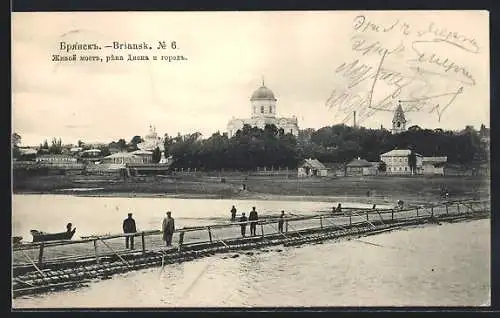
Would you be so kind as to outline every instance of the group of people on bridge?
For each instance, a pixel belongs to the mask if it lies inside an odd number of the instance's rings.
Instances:
[[[248,222],[250,225],[250,236],[256,236],[256,227],[259,219],[258,214],[256,210],[256,207],[252,207],[252,209],[249,214],[248,218],[246,217],[245,212],[242,213],[238,221],[240,224],[242,237],[246,237],[246,227]],[[281,234],[283,231],[283,227],[285,216],[284,210],[282,210],[278,222],[278,230]],[[236,217],[237,211],[236,207],[233,204],[231,211],[231,221],[236,221]]]
[[[171,215],[171,211],[168,211],[162,222],[163,241],[165,242],[167,247],[172,246],[172,238],[175,231],[175,224],[174,219]],[[123,232],[126,234],[137,233],[136,222],[132,217],[133,213],[128,213],[128,217],[123,222]],[[134,249],[134,236],[126,236],[125,241],[126,249]]]

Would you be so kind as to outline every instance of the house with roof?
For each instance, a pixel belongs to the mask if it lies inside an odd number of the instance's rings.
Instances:
[[[100,163],[103,157],[101,154],[101,150],[97,149],[90,149],[79,152],[77,156],[79,161],[85,164],[95,164]]]
[[[49,164],[67,164],[76,163],[77,159],[72,156],[60,154],[43,154],[45,155],[40,155],[36,157],[36,162],[40,163]]]
[[[119,164],[138,163],[142,163],[143,159],[140,157],[128,152],[119,152],[102,158],[102,163],[107,164]]]
[[[324,163],[327,169],[327,175],[329,176],[344,177],[346,173],[346,163],[330,162],[328,163]]]
[[[55,172],[58,174],[62,173],[65,174],[78,174],[82,172],[84,168],[83,164],[77,162],[77,160],[74,156],[59,154],[46,154],[44,155],[37,155],[36,160],[36,164],[37,168],[48,168],[51,174]]]
[[[309,158],[303,161],[298,167],[298,177],[304,177],[319,176],[323,177],[328,175],[328,170],[326,166],[318,160]]]
[[[378,162],[370,162],[366,160],[359,157],[358,157],[349,162],[346,166],[346,176],[361,176],[376,175],[378,171]]]
[[[388,152],[384,153],[380,155],[380,160],[386,164],[386,174],[391,175],[411,175],[413,174],[412,170],[410,166],[410,159],[411,150],[407,149],[395,149]],[[423,165],[422,163],[423,157],[421,154],[415,153],[416,159],[416,165],[415,169],[414,174],[423,174]]]
[[[148,164],[153,163],[153,153],[152,151],[142,150],[141,149],[131,152],[132,154],[141,158],[142,159],[142,163]]]
[[[122,175],[127,173],[126,165],[124,164],[110,163],[102,163],[104,164],[87,165],[85,168],[85,173],[88,174],[96,175],[113,176],[122,176]]]
[[[33,149],[28,147],[22,148],[24,147],[19,147],[19,154],[20,152],[19,160],[22,161],[36,161],[37,155],[38,153],[36,149]]]
[[[83,148],[81,147],[71,147],[69,151],[71,155],[75,155],[83,151]]]
[[[423,157],[422,160],[422,173],[425,175],[444,175],[444,168],[447,162],[447,156],[442,156],[440,157]]]

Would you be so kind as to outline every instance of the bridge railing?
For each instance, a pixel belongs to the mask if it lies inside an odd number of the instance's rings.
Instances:
[[[45,264],[93,258],[98,264],[102,257],[115,255],[119,257],[131,253],[164,252],[166,248],[162,238],[163,234],[159,229],[128,234],[119,234],[87,237],[77,240],[31,243],[21,244],[13,247],[13,266],[32,266],[41,272]],[[450,215],[471,214],[490,210],[490,202],[486,200],[480,201],[462,200],[460,201],[451,201],[403,209],[346,209],[340,213],[322,213],[309,216],[288,216],[283,219],[283,235],[308,230],[332,227],[346,227],[355,225],[401,221],[416,218],[426,218]],[[250,221],[176,229],[172,239],[172,246],[167,249],[179,249],[194,244],[214,242],[219,242],[242,237],[241,228],[244,224],[246,231],[246,237],[250,237]],[[279,235],[278,226],[280,217],[264,217],[256,222],[256,237],[265,237]],[[134,240],[134,250],[125,248],[125,241],[127,237]]]

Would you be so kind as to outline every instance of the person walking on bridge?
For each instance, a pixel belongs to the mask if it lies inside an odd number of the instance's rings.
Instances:
[[[241,225],[241,233],[242,237],[245,237],[246,231],[246,227],[247,217],[246,217],[244,212],[243,211],[241,218],[240,216],[239,222],[241,222],[240,227]]]
[[[166,247],[171,246],[173,233],[175,232],[175,229],[174,218],[171,217],[171,211],[166,212],[166,216],[163,220],[162,227],[163,235],[163,239],[166,243]]]
[[[128,218],[123,221],[123,230],[125,234],[131,233],[135,233],[137,232],[135,220],[132,217],[132,213],[128,213]],[[128,249],[129,248],[129,244],[130,242],[130,249],[134,250],[134,237],[132,236],[127,236],[125,237],[126,249]]]
[[[252,207],[252,211],[250,212],[248,220],[251,221],[250,224],[250,232],[251,236],[255,236],[256,234],[256,228],[258,217],[258,215],[255,207]]]

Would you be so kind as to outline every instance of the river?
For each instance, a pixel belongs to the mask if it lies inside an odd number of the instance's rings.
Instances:
[[[143,197],[103,197],[60,195],[28,195],[13,195],[12,233],[16,236],[21,236],[26,240],[31,240],[30,230],[35,229],[47,232],[57,232],[66,231],[66,225],[69,221],[78,229],[75,237],[96,234],[121,233],[123,219],[127,217],[128,213],[132,212],[137,225],[138,231],[160,229],[162,220],[166,211],[172,211],[172,215],[175,219],[177,228],[228,222],[231,208],[234,204],[238,211],[238,215],[245,211],[247,215],[254,205],[261,216],[278,215],[282,209],[288,213],[298,215],[309,215],[321,211],[328,211],[339,202],[322,202],[275,200],[241,200],[219,199],[194,199]],[[368,208],[372,205],[353,202],[342,202],[343,207],[359,207]]]
[[[163,268],[153,268],[117,275],[109,280],[91,282],[88,286],[74,290],[20,297],[13,300],[13,308],[136,307],[221,307],[340,306],[471,306],[490,305],[490,219],[449,224],[421,226],[352,240],[297,247],[275,247],[255,252],[251,255],[234,253],[217,255],[184,263],[167,265]],[[23,234],[32,224],[39,224],[49,231],[51,222],[59,221],[57,228],[63,227],[68,217],[85,232],[117,232],[121,225],[120,220],[129,210],[133,210],[139,223],[154,227],[165,209],[170,209],[187,225],[191,225],[193,220],[201,219],[208,214],[225,218],[233,201],[221,200],[68,197],[64,196],[13,196],[13,233]],[[331,203],[272,201],[237,201],[237,208],[246,211],[254,205],[269,213],[283,209],[303,214],[331,207]]]

